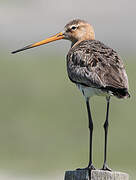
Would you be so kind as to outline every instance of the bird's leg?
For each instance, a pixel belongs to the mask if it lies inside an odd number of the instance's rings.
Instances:
[[[89,102],[89,98],[87,98],[86,101],[87,110],[88,114],[89,123],[90,137],[89,153],[89,163],[87,167],[83,169],[90,170],[95,170],[95,168],[92,163],[92,139],[93,127],[93,123],[91,114]],[[78,169],[76,170],[80,170],[82,169]]]
[[[89,147],[90,145],[89,150],[89,161],[88,168],[92,170],[93,169],[95,169],[92,163],[92,141],[93,127],[93,123],[91,114],[89,102],[89,98],[87,98],[86,101],[87,110],[88,114],[89,124],[90,138],[90,143]]]
[[[107,141],[108,127],[109,123],[108,122],[109,110],[110,96],[106,98],[107,102],[107,106],[106,119],[104,124],[105,138],[104,154],[104,162],[102,170],[106,170],[111,171],[111,170],[112,169],[108,168],[107,163]]]

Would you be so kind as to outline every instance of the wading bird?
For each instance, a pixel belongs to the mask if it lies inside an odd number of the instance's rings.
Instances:
[[[72,42],[71,47],[67,55],[67,70],[69,78],[73,83],[75,83],[85,98],[89,121],[90,139],[89,163],[86,169],[91,169],[89,170],[95,169],[92,163],[92,143],[93,123],[90,109],[89,100],[93,95],[103,96],[106,97],[107,103],[107,108],[106,119],[104,124],[105,136],[104,157],[104,161],[102,169],[105,170],[110,170],[107,165],[107,143],[108,121],[110,97],[114,95],[118,98],[124,99],[130,97],[128,90],[128,78],[122,61],[116,52],[112,49],[101,42],[95,39],[95,34],[92,26],[88,22],[81,20],[77,19],[70,22],[65,26],[63,31],[51,37],[36,43],[26,46],[23,48],[12,52],[13,54],[18,52],[38,46],[54,41],[62,39],[70,40]]]

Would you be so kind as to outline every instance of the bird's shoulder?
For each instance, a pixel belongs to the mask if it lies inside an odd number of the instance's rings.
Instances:
[[[116,67],[124,67],[121,59],[117,53],[117,52],[100,41],[96,40],[86,40],[81,42],[72,48],[70,50],[67,56],[67,60],[72,61],[76,64],[84,65],[83,64],[91,68],[95,68],[100,66],[109,65],[113,66],[116,65]]]
[[[123,62],[119,56],[118,56],[117,52],[103,43],[97,40],[85,40],[76,45],[76,46],[72,47],[68,53],[67,58],[67,66],[69,77],[74,80],[77,78],[77,82],[79,79],[75,76],[77,75],[78,76],[80,72],[80,80],[83,81],[90,86],[91,84],[101,87],[111,86],[117,88],[128,88],[128,81]]]

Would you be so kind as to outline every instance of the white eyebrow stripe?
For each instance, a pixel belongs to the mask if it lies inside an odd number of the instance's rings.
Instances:
[[[79,24],[75,25],[77,24],[74,24],[70,26],[71,29],[74,25],[76,28],[79,27]]]

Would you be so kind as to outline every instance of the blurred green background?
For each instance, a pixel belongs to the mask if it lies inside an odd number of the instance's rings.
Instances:
[[[61,56],[53,56],[45,54],[45,56],[36,55],[31,57],[31,53],[25,53],[14,56],[8,55],[2,57],[0,64],[0,84],[1,82],[0,95],[1,99],[0,104],[0,157],[0,168],[17,172],[24,173],[45,174],[49,172],[60,171],[64,171],[70,169],[74,169],[78,167],[85,167],[88,162],[88,138],[89,134],[88,127],[88,123],[85,104],[84,100],[77,88],[68,80],[64,58]],[[135,173],[135,166],[136,162],[135,155],[136,148],[135,137],[135,128],[136,124],[135,119],[135,107],[136,105],[134,93],[135,88],[135,76],[136,76],[134,59],[130,59],[125,62],[129,78],[130,86],[131,99],[125,100],[119,100],[112,97],[110,112],[110,121],[108,149],[108,161],[110,166],[115,170],[121,170],[130,173],[133,177]],[[97,168],[101,168],[103,161],[104,136],[103,125],[105,118],[106,102],[103,97],[94,97],[91,101],[93,118],[94,120],[94,141],[93,151],[94,163]]]
[[[136,98],[135,93],[136,85],[135,76],[136,78],[135,45],[135,25],[132,21],[132,17],[136,14],[133,10],[136,1],[131,1],[131,6],[128,0],[120,0],[117,2],[104,0],[102,4],[98,1],[87,1],[88,5],[79,0],[77,4],[71,0],[66,7],[66,2],[61,0],[53,4],[54,1],[22,1],[0,1],[0,25],[1,29],[0,60],[0,179],[3,174],[15,175],[13,179],[22,177],[30,179],[42,179],[63,179],[65,171],[87,166],[88,161],[89,139],[88,121],[84,99],[78,89],[69,80],[67,76],[65,55],[70,47],[69,42],[60,41],[38,48],[20,53],[12,56],[10,52],[23,46],[47,37],[52,34],[60,31],[68,21],[78,16],[82,19],[86,19],[95,26],[97,38],[117,50],[122,57],[124,61],[129,79],[131,98],[127,100],[120,100],[113,97],[111,102],[110,111],[110,123],[108,141],[108,164],[114,170],[123,171],[130,174],[130,180],[136,178],[136,159],[135,155],[136,149],[136,145],[135,141],[136,133],[135,129],[136,125],[135,116]],[[105,120],[106,108],[106,100],[102,97],[94,97],[90,100],[94,124],[93,145],[93,156],[94,164],[97,168],[101,168],[103,163],[104,135],[103,124]],[[3,180],[12,179],[11,177],[3,176]],[[127,22],[130,26],[125,26]],[[119,11],[122,6],[123,10]]]

